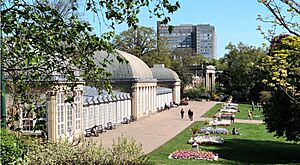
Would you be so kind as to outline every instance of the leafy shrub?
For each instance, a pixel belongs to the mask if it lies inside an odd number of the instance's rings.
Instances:
[[[122,136],[118,138],[117,143],[115,140],[110,151],[111,156],[109,157],[112,158],[110,164],[116,164],[129,165],[146,164],[148,160],[146,156],[144,154],[142,150],[142,147],[139,143],[139,145],[133,140],[130,141],[126,138]]]
[[[16,135],[12,133],[7,129],[1,129],[1,140],[0,138],[1,144],[1,157],[0,155],[1,164],[25,164],[26,157],[27,153],[30,148],[30,146],[25,140],[25,139],[17,137]]]
[[[190,129],[193,135],[197,134],[199,130],[199,126],[195,125],[196,126],[192,126]]]
[[[190,89],[184,92],[183,95],[183,96],[188,97],[191,99],[197,100],[200,99],[210,99],[210,93],[204,88],[193,88],[195,89]]]
[[[75,145],[67,141],[50,142],[41,144],[38,139],[32,140],[33,139],[27,140],[25,136],[18,137],[14,134],[5,129],[1,129],[1,164],[31,164],[33,165],[38,164],[42,165],[49,164],[92,164],[115,165],[134,165],[147,164],[148,159],[142,151],[142,146],[138,144],[133,140],[129,140],[123,136],[118,138],[116,142],[115,140],[111,148],[104,148],[101,144],[95,143],[91,141],[85,141],[78,143]]]
[[[83,142],[78,146],[74,146],[70,143],[66,141],[60,141],[58,142],[50,142],[46,144],[36,144],[35,149],[30,151],[28,156],[30,161],[30,164],[106,164],[107,160],[105,158],[107,154],[105,149],[101,146],[103,145],[96,144],[92,142]]]
[[[132,165],[145,164],[147,163],[147,159],[142,151],[142,147],[134,141],[130,141],[124,137],[119,137],[117,141],[114,141],[112,148],[104,148],[101,144],[95,143],[91,141],[84,141],[75,146],[73,144],[66,141],[54,142],[50,142],[46,144],[42,145],[35,145],[36,149],[29,152],[28,157],[30,161],[29,165],[30,164],[92,164],[115,165],[123,164],[121,165]]]

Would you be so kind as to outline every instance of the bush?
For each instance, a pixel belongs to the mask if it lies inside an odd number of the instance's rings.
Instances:
[[[210,99],[210,97],[211,97],[209,92],[204,89],[206,88],[196,88],[194,89],[190,89],[184,92],[183,95],[185,97],[190,97],[188,98],[196,100],[205,99]]]
[[[91,141],[87,141],[81,142],[78,146],[74,146],[70,143],[66,141],[54,142],[50,142],[46,144],[42,145],[35,145],[36,149],[29,152],[28,157],[30,161],[29,165],[30,164],[92,164],[115,165],[123,164],[124,165],[132,165],[145,164],[147,163],[147,159],[142,151],[142,147],[134,141],[130,141],[124,137],[119,137],[117,141],[114,141],[112,148],[105,148],[100,144],[95,143]]]
[[[1,154],[0,158],[1,160],[1,164],[25,164],[26,156],[30,148],[30,145],[26,142],[24,138],[20,138],[16,136],[16,135],[12,133],[7,129],[2,129],[0,130],[1,132]]]
[[[142,150],[142,147],[139,143],[139,145],[133,140],[130,141],[126,138],[122,136],[118,138],[117,142],[114,141],[114,143],[110,151],[110,158],[112,158],[110,162],[110,164],[115,164],[130,165],[147,164],[148,159],[147,158],[144,154]]]

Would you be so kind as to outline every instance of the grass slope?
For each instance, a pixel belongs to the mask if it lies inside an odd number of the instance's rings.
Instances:
[[[188,144],[186,144],[187,141],[191,136],[190,128],[195,125],[202,126],[204,122],[194,122],[191,126],[180,133],[175,137],[148,155],[150,163],[155,164],[168,164],[172,165],[191,164],[271,164],[278,163],[282,164],[289,163],[300,163],[300,145],[288,142],[281,138],[277,138],[272,135],[274,134],[267,133],[264,125],[248,124],[243,124],[235,123],[229,127],[224,127],[230,131],[233,127],[238,128],[242,136],[235,136],[230,134],[226,135],[219,135],[224,138],[225,142],[224,146],[200,146],[201,149],[212,151],[218,153],[220,157],[218,161],[189,160],[182,160],[168,159],[168,155],[173,152],[177,150],[184,149],[189,149],[192,147]]]

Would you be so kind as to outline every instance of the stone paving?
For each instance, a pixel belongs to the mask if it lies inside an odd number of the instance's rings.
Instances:
[[[113,139],[122,136],[122,135],[130,139],[133,139],[137,142],[142,144],[143,150],[146,154],[152,151],[160,146],[192,124],[193,122],[189,120],[187,114],[187,110],[190,109],[194,111],[194,120],[200,120],[200,116],[201,116],[212,107],[217,103],[215,102],[202,102],[190,101],[188,106],[181,106],[150,115],[149,117],[141,118],[137,121],[129,124],[125,124],[117,125],[116,129],[110,130],[99,135],[99,137],[92,137],[92,139],[98,142],[102,141],[103,147],[110,147],[113,143]],[[180,110],[183,108],[185,112],[183,121],[180,117]]]
[[[205,102],[189,101],[189,105],[185,106],[181,106],[150,115],[151,116],[138,119],[138,121],[127,124],[123,124],[117,125],[116,129],[110,130],[99,135],[99,137],[92,137],[87,139],[92,139],[97,142],[102,142],[104,147],[110,147],[113,143],[113,139],[116,139],[122,135],[130,139],[133,139],[137,142],[142,144],[143,150],[145,154],[149,153],[159,147],[182,131],[194,122],[188,119],[187,113],[188,109],[193,110],[194,114],[194,121],[203,121],[207,118],[202,118],[200,117],[218,102]],[[235,122],[244,123],[248,123],[259,124],[263,121],[255,120],[243,120],[235,119]],[[180,110],[183,108],[185,112],[183,121],[180,117]]]

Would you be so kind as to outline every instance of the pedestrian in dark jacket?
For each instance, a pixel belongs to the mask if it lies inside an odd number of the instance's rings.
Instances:
[[[181,119],[183,119],[184,115],[184,110],[182,108],[180,112],[181,116]]]

